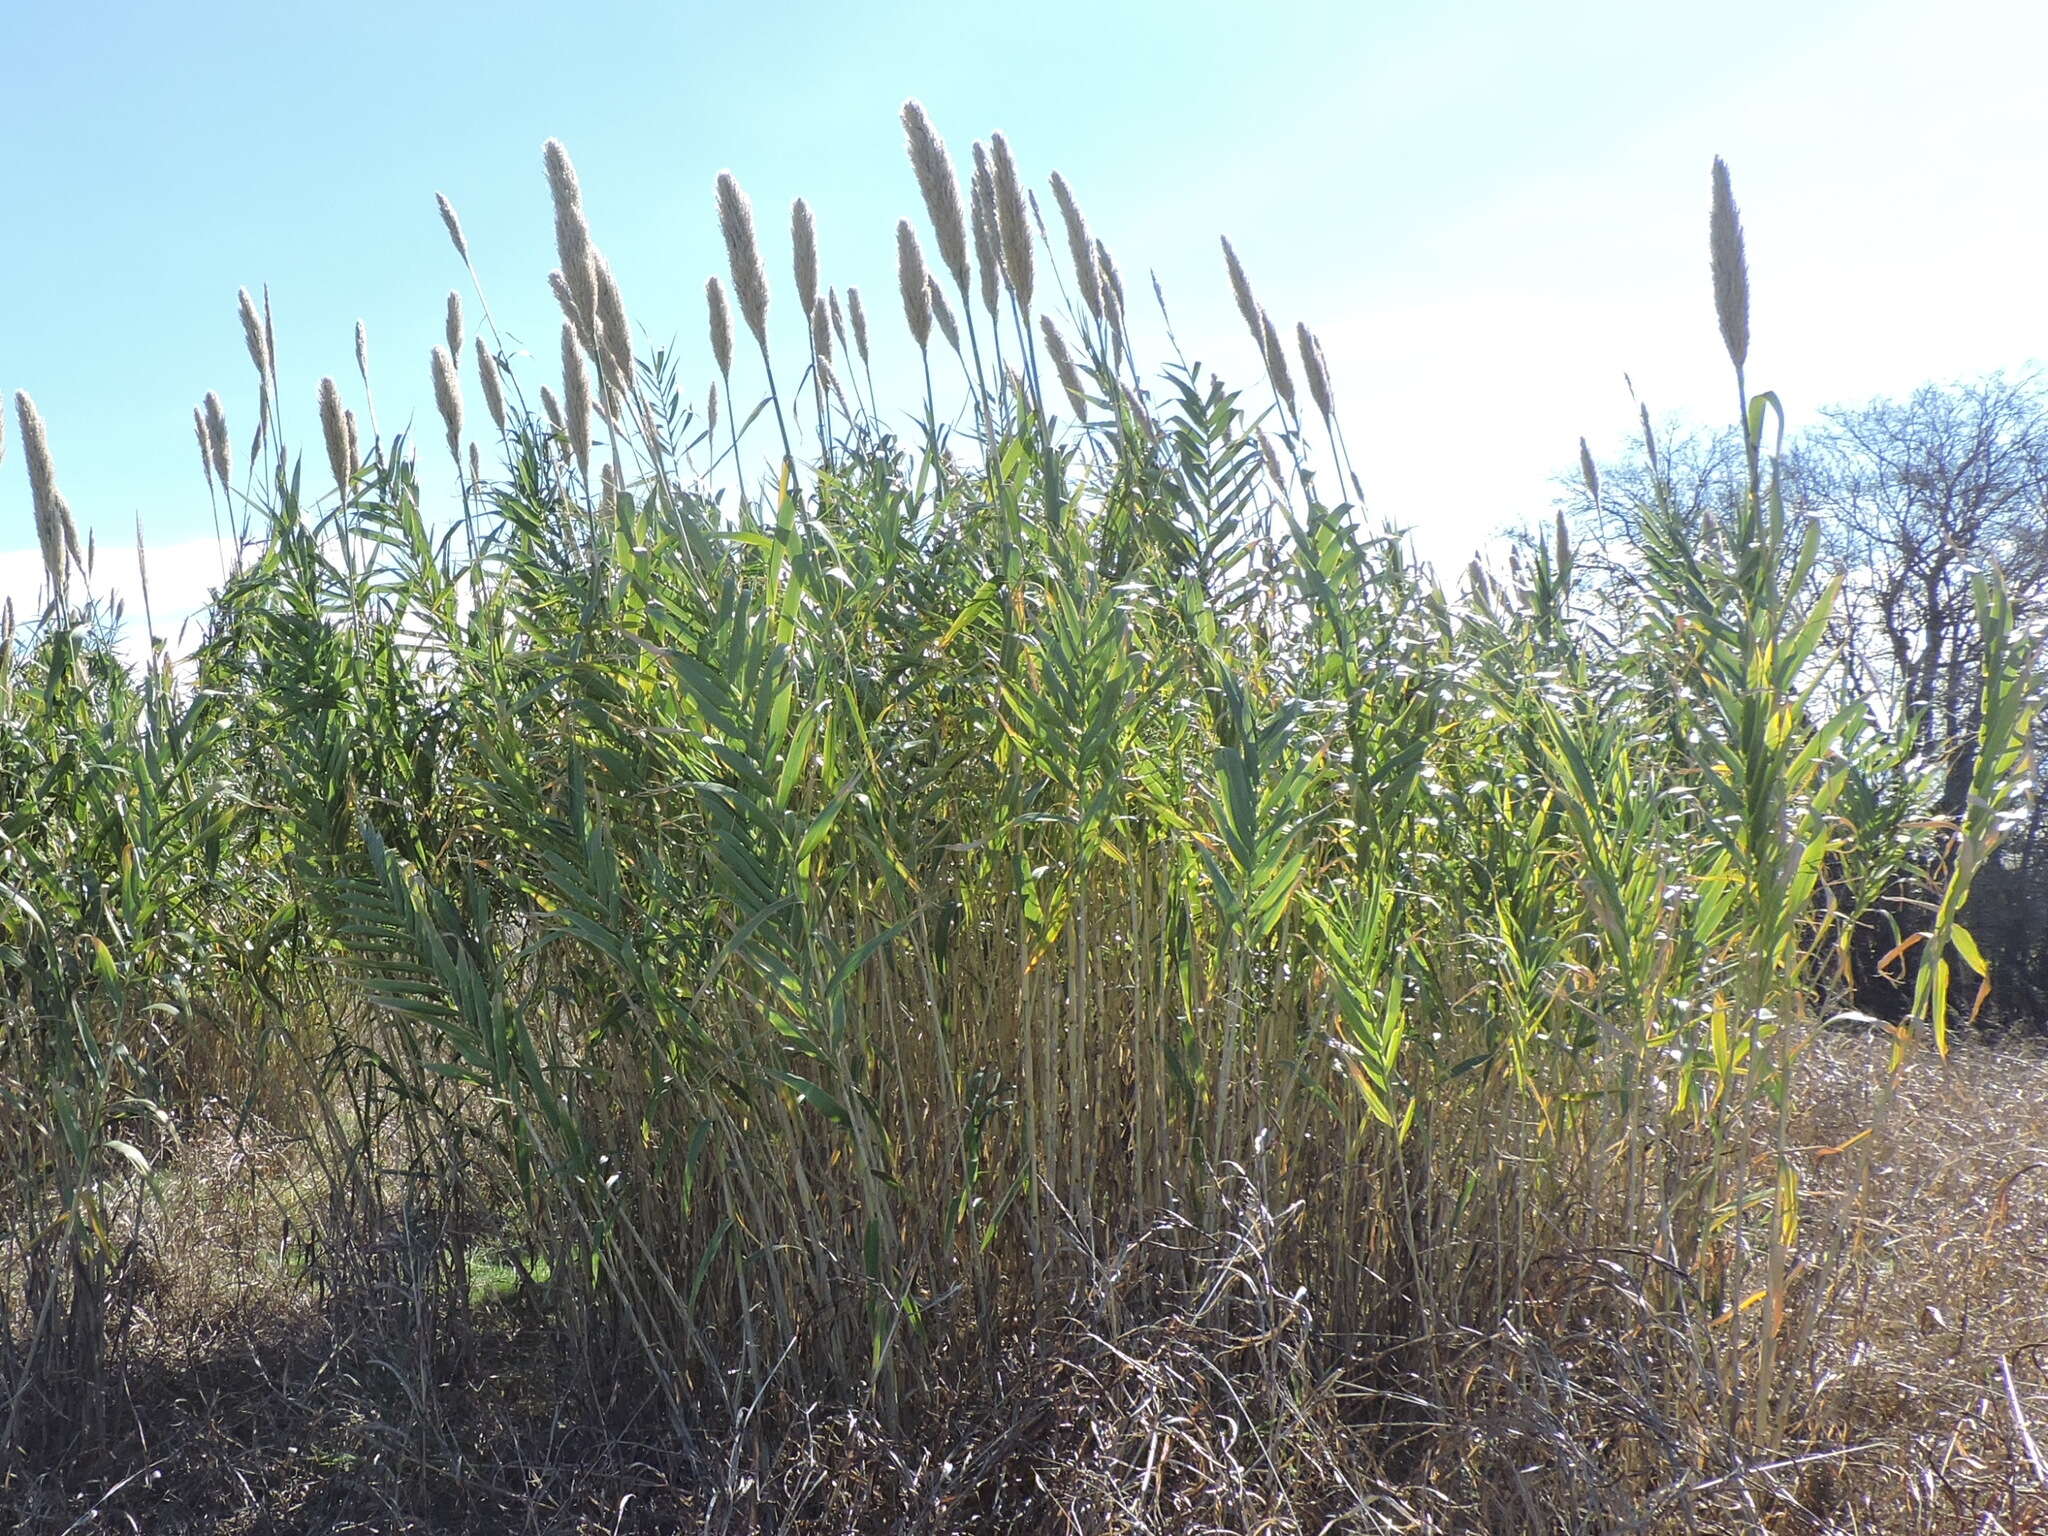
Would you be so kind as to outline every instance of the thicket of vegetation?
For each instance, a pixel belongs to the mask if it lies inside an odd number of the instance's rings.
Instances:
[[[33,1528],[239,1520],[242,1528],[668,1529],[1497,1530],[1908,1527],[2008,1517],[2028,1486],[2026,1296],[1997,1291],[1973,1323],[2011,1340],[2002,1386],[1966,1378],[1923,1413],[1880,1341],[1908,1284],[1874,1202],[1907,1161],[1886,1127],[1985,969],[1959,910],[2026,794],[2036,650],[1995,568],[1970,578],[1978,645],[1962,798],[1907,707],[1843,665],[1818,529],[1786,503],[1769,395],[1745,396],[1737,495],[1703,519],[1653,490],[1603,580],[1588,582],[1565,531],[1448,589],[1358,513],[1324,357],[1306,327],[1286,337],[1227,263],[1267,372],[1255,401],[1185,361],[1152,376],[1129,348],[1125,287],[1059,179],[1050,234],[1001,137],[975,149],[969,193],[918,110],[905,118],[936,260],[901,226],[899,300],[932,384],[908,439],[872,395],[868,307],[823,283],[807,210],[794,210],[796,321],[775,330],[751,212],[731,177],[717,184],[733,286],[707,289],[716,388],[700,413],[628,315],[559,144],[548,146],[564,327],[537,359],[453,300],[431,372],[463,501],[445,528],[422,510],[423,465],[325,380],[307,453],[278,397],[268,305],[242,302],[261,394],[252,451],[237,451],[218,396],[195,415],[209,485],[244,544],[191,670],[118,662],[105,613],[69,596],[79,557],[41,421],[16,397],[53,603],[0,650],[0,1492]],[[1881,907],[1907,925],[1873,962],[1909,981],[1888,1037],[1844,1044],[1861,934]],[[1712,230],[1717,313],[1740,381],[1749,305],[1733,198],[1717,165]],[[1931,1470],[1956,1401],[1976,1415],[1968,1455]],[[2033,1209],[2014,1175],[1985,1236]]]

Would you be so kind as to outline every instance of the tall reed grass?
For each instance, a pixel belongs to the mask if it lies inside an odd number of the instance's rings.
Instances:
[[[908,414],[874,398],[866,314],[848,289],[858,350],[832,349],[839,301],[803,203],[794,212],[799,313],[783,315],[740,182],[715,186],[733,294],[758,358],[737,357],[721,278],[706,285],[723,420],[683,403],[695,344],[653,348],[634,333],[562,146],[546,153],[560,259],[561,346],[519,352],[476,291],[473,357],[487,417],[463,413],[463,301],[453,295],[430,369],[461,513],[437,517],[411,441],[355,431],[353,388],[322,379],[317,413],[277,397],[268,309],[241,295],[263,432],[237,465],[218,395],[196,417],[210,492],[247,541],[186,680],[163,655],[123,668],[50,532],[52,606],[12,632],[0,668],[0,1366],[9,1476],[106,1437],[109,1369],[141,1305],[127,1279],[150,1240],[152,1187],[210,1094],[290,1131],[308,1174],[290,1196],[296,1271],[335,1295],[404,1267],[421,1404],[436,1392],[435,1351],[485,1255],[522,1275],[592,1384],[631,1377],[706,1464],[741,1466],[820,1401],[855,1406],[902,1433],[961,1401],[1005,1402],[1021,1356],[1083,1315],[1108,1338],[1192,1304],[1260,1361],[1272,1396],[1228,1410],[1278,1445],[1304,1402],[1337,1389],[1391,1464],[1521,1388],[1483,1345],[1569,1262],[1611,1269],[1661,1342],[1637,1361],[1639,1395],[1698,1432],[1617,1435],[1600,1485],[1696,1517],[1739,1447],[1793,1457],[1824,1443],[1818,1338],[1854,1246],[1855,1191],[1816,1211],[1790,1131],[1804,1057],[1846,1002],[1847,938],[1879,898],[1933,865],[1928,924],[1892,958],[1922,979],[1896,1051],[1939,1046],[1976,951],[1957,915],[2023,784],[2036,655],[1986,572],[1982,736],[1966,822],[1925,825],[1933,770],[1882,702],[1852,696],[1821,643],[1833,592],[1815,577],[1815,533],[1785,515],[1769,446],[1777,402],[1742,390],[1752,484],[1733,520],[1702,532],[1653,507],[1621,590],[1588,584],[1564,527],[1449,589],[1359,510],[1321,344],[1296,330],[1305,396],[1234,252],[1226,267],[1267,376],[1248,392],[1193,364],[1145,371],[1117,272],[1062,179],[1052,240],[1009,144],[975,145],[970,189],[915,104],[904,115],[938,267],[900,226],[904,306],[926,383]],[[1726,169],[1715,167],[1712,290],[1739,379],[1747,343],[1747,280]],[[1517,1484],[1563,1506],[1592,1487],[1561,1466]],[[22,407],[24,448],[48,466],[41,421]],[[439,202],[466,271],[488,267]]]

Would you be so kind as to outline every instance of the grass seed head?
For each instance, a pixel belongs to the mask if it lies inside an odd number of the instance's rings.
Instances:
[[[554,207],[556,239],[560,267],[584,333],[594,331],[596,302],[595,277],[589,228],[582,205],[579,181],[565,147],[557,139],[549,139],[544,146],[543,159]]]
[[[1076,274],[1081,296],[1090,313],[1098,320],[1104,318],[1100,275],[1095,261],[1094,248],[1085,220],[1066,182],[1056,171],[1050,178],[1050,184],[1060,211],[1068,239],[1071,260]]]
[[[814,217],[805,200],[799,197],[792,203],[791,224],[794,275],[798,300],[805,314],[809,315],[818,297],[819,270],[815,223]]]
[[[1581,437],[1579,441],[1579,455],[1582,478],[1596,512],[1599,506],[1599,477],[1597,468],[1585,438]]]
[[[1004,269],[1021,306],[1028,310],[1031,306],[1034,288],[1034,262],[1029,214],[1016,164],[1006,139],[1000,132],[990,138],[995,177],[998,230]]]
[[[969,280],[966,228],[957,176],[948,151],[921,104],[915,100],[905,101],[901,113],[909,156],[924,201],[941,260],[963,294],[968,290]]]
[[[761,259],[750,202],[731,172],[720,172],[716,182],[716,197],[722,234],[726,246],[736,302],[749,329],[765,352],[769,288]]]
[[[559,269],[549,273],[549,284],[567,323],[571,326],[585,350],[594,354],[597,348],[597,342],[592,326],[592,318],[586,316],[569,281]]]
[[[865,367],[869,361],[869,351],[868,332],[864,306],[859,290],[855,287],[849,287],[847,294],[847,304],[850,324],[856,351]]]
[[[33,514],[45,568],[54,596],[61,605],[68,595],[69,564],[78,561],[77,535],[70,511],[57,485],[45,425],[30,395],[18,389],[14,398],[16,416],[31,493]]]
[[[232,450],[222,402],[218,393],[208,392],[204,401],[210,450],[216,479],[223,493],[228,491],[232,484]]]
[[[362,466],[357,420],[352,410],[345,410],[343,414],[346,442],[348,472],[351,481],[359,474]]]
[[[596,276],[597,296],[597,335],[603,349],[601,356],[617,387],[628,391],[633,388],[634,364],[630,325],[616,278],[601,250],[593,247],[593,265]]]
[[[1270,379],[1276,392],[1291,414],[1296,411],[1296,395],[1285,352],[1271,317],[1260,312],[1260,336]]]
[[[459,470],[461,466],[460,440],[463,422],[463,415],[457,368],[452,354],[444,347],[436,346],[433,350],[431,364],[433,388],[437,408],[443,420],[450,452]]]
[[[1332,396],[1325,358],[1319,341],[1304,323],[1297,323],[1298,348],[1311,399],[1327,424],[1333,417]]]
[[[543,385],[541,391],[541,399],[544,414],[555,432],[567,437],[566,419],[560,402],[550,386]]]
[[[1228,239],[1224,238],[1221,242],[1234,298],[1255,342],[1264,351],[1266,346],[1261,311],[1255,300],[1243,267]]]
[[[359,374],[367,390],[368,384],[368,344],[366,323],[360,319],[356,322],[355,333],[355,355],[358,366]]]
[[[719,420],[719,386],[714,382],[708,387],[706,411],[706,429],[707,441],[714,434]],[[715,457],[715,441],[711,446]]]
[[[271,372],[271,359],[267,329],[262,314],[247,287],[238,290],[238,305],[248,353],[261,381],[267,386]]]
[[[480,383],[486,406],[495,426],[502,432],[506,426],[506,409],[502,382],[496,362],[482,337],[478,335],[474,344]]]
[[[932,317],[926,268],[914,230],[907,220],[899,220],[897,231],[899,286],[907,322],[914,338],[921,350],[928,348]]]
[[[934,321],[949,346],[956,354],[960,352],[960,333],[957,320],[938,282],[933,278],[928,280],[928,288]]]
[[[481,485],[483,478],[482,462],[478,444],[473,441],[468,445],[469,477],[472,485]]]
[[[194,430],[201,457],[203,475],[211,493],[215,487],[210,438],[203,406],[195,406],[193,410]],[[4,418],[0,418],[0,444],[4,444]],[[0,452],[0,458],[4,458],[4,452]]]
[[[810,314],[810,326],[811,344],[818,361],[828,368],[833,358],[834,341],[829,310],[824,298],[814,299]]]
[[[329,466],[339,496],[346,502],[350,487],[350,454],[344,409],[337,383],[331,376],[323,376],[318,385],[318,409]]]
[[[994,173],[984,144],[977,142],[973,148],[975,170],[971,190],[973,231],[979,291],[985,308],[992,319],[998,316],[1001,266]]]
[[[450,358],[460,357],[464,338],[464,320],[462,303],[459,292],[451,290],[447,297],[444,329]]]
[[[1062,337],[1050,316],[1041,315],[1040,322],[1043,337],[1061,384],[1078,419],[1085,420],[1087,414],[1086,399],[1075,363]]]
[[[435,196],[440,215],[453,244],[462,260],[467,264],[469,260],[469,252],[464,234],[456,212],[450,200],[445,194],[437,192]]]
[[[589,383],[583,351],[572,328],[565,323],[561,335],[561,357],[564,380],[563,406],[564,426],[579,468],[587,478],[591,438],[591,405]]]
[[[1734,367],[1739,371],[1745,368],[1750,337],[1749,292],[1743,232],[1727,166],[1720,157],[1714,158],[1712,174],[1712,209],[1710,219],[1710,247],[1716,312],[1724,342]]]
[[[729,309],[723,287],[716,276],[706,280],[706,293],[710,342],[716,364],[722,377],[729,379],[732,363],[732,334]]]

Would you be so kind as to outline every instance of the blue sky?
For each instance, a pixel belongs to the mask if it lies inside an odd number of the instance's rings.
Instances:
[[[956,151],[1001,128],[1032,178],[1063,172],[1135,290],[1156,270],[1187,351],[1250,383],[1253,354],[1229,301],[1215,239],[1230,233],[1276,320],[1305,319],[1322,334],[1372,510],[1414,527],[1425,552],[1452,563],[1501,526],[1541,514],[1581,435],[1617,447],[1633,421],[1625,372],[1654,406],[1717,422],[1734,409],[1709,305],[1704,237],[1708,163],[1727,155],[1749,232],[1757,334],[1751,378],[1802,411],[2048,356],[2048,10],[2021,4],[1802,3],[1766,10],[1636,3],[1224,4],[1201,0],[1039,0],[1033,4],[395,4],[36,5],[0,0],[0,136],[9,146],[0,266],[0,388],[28,388],[42,406],[65,493],[116,574],[137,515],[147,527],[161,612],[197,601],[212,555],[189,409],[210,388],[223,392],[238,440],[254,421],[255,389],[234,313],[237,286],[272,285],[286,405],[311,443],[315,381],[351,374],[354,321],[367,321],[381,416],[430,415],[426,362],[448,289],[465,281],[433,209],[436,190],[456,202],[501,325],[544,344],[555,323],[544,277],[553,260],[539,144],[559,135],[577,160],[594,229],[643,328],[678,341],[697,389],[712,376],[702,332],[701,280],[723,266],[709,195],[714,173],[731,166],[754,198],[785,295],[787,201],[803,194],[817,211],[826,280],[869,292],[882,346],[910,355],[891,303],[894,221],[920,211],[895,115],[904,96],[921,97]],[[0,463],[0,592],[33,593],[33,540],[18,449]]]

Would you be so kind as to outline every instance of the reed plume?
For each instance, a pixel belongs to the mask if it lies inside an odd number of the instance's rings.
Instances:
[[[1106,320],[1119,347],[1127,347],[1125,336],[1126,305],[1125,292],[1118,272],[1105,245],[1098,238],[1094,245],[1094,252],[1101,279],[1101,287]]]
[[[248,352],[260,379],[267,389],[271,373],[271,359],[267,328],[254,298],[245,286],[238,293],[238,306]]]
[[[945,296],[942,288],[934,278],[930,278],[927,283],[934,322],[951,349],[960,353],[960,332],[957,320]]]
[[[908,152],[942,261],[964,298],[969,288],[967,236],[957,176],[948,151],[921,104],[914,99],[904,102],[901,113]]]
[[[194,430],[201,457],[203,476],[211,494],[215,485],[210,438],[203,407],[195,405],[193,409]],[[4,458],[4,417],[0,417],[0,458]]]
[[[472,485],[481,485],[483,478],[483,470],[479,446],[475,441],[471,441],[468,446],[470,481]]]
[[[806,316],[810,315],[818,297],[819,268],[814,217],[805,200],[799,197],[793,202],[791,212],[791,228],[794,276],[798,301]]]
[[[991,148],[994,165],[997,223],[1003,266],[1020,306],[1028,311],[1031,306],[1034,288],[1033,252],[1029,217],[1020,179],[1008,142],[1000,132],[991,135]]]
[[[591,438],[591,408],[589,384],[583,352],[571,327],[565,324],[561,334],[561,358],[564,380],[563,405],[564,425],[579,468],[587,478]]]
[[[69,509],[57,486],[45,426],[34,402],[26,391],[16,390],[14,404],[24,460],[31,491],[32,510],[45,570],[56,602],[61,606],[68,596],[67,554],[75,558],[77,540]]]
[[[1263,354],[1267,348],[1262,312],[1256,302],[1243,268],[1229,240],[1225,237],[1221,241],[1232,291],[1238,308],[1257,346]]]
[[[592,324],[592,317],[587,317],[580,306],[573,287],[560,269],[550,272],[548,281],[566,321],[572,328],[587,352],[595,355],[597,351],[597,340]]]
[[[209,392],[204,400],[210,449],[216,478],[224,494],[232,487],[232,450],[222,402],[218,393]]]
[[[597,291],[597,336],[602,348],[602,358],[616,386],[630,392],[634,383],[634,361],[630,328],[621,293],[614,274],[601,250],[593,247],[593,260]]]
[[[1715,157],[1712,172],[1712,208],[1710,218],[1710,247],[1716,312],[1724,344],[1738,373],[1745,367],[1750,338],[1749,291],[1743,232],[1728,170],[1723,158]]]
[[[543,385],[541,389],[541,398],[543,413],[554,431],[566,438],[567,432],[565,415],[559,400],[550,386]]]
[[[350,455],[344,410],[337,382],[330,376],[324,376],[319,382],[317,393],[319,414],[327,457],[338,494],[345,503],[350,493]]]
[[[743,319],[765,354],[769,289],[758,246],[750,203],[731,172],[720,172],[716,182],[716,197],[721,229],[727,251],[735,298]]]
[[[436,405],[445,427],[449,449],[459,471],[461,467],[460,439],[463,419],[457,367],[452,354],[445,347],[435,346],[431,360],[432,381]]]
[[[343,416],[346,443],[348,472],[351,483],[360,472],[362,465],[359,442],[357,420],[352,410],[345,410]]]
[[[1041,332],[1061,384],[1078,419],[1085,420],[1087,413],[1086,399],[1078,371],[1066,345],[1051,317],[1042,315],[1040,319]]]
[[[723,287],[716,276],[706,279],[706,292],[710,341],[715,361],[721,375],[729,381],[732,362],[732,334],[729,309]]]
[[[356,322],[355,333],[355,356],[358,366],[359,376],[367,389],[369,384],[368,377],[367,328],[365,322],[360,319]]]
[[[846,348],[848,339],[845,318],[837,287],[829,287],[826,296],[834,334],[839,347],[842,351]]]
[[[847,305],[855,349],[864,367],[868,365],[870,356],[867,324],[863,301],[857,287],[849,287],[847,294]]]
[[[480,385],[488,412],[497,428],[502,432],[506,429],[506,408],[502,383],[496,361],[480,335],[474,343]]]
[[[1275,326],[1269,316],[1261,312],[1259,333],[1270,379],[1277,394],[1291,414],[1296,413],[1296,395],[1285,353]]]
[[[1050,176],[1050,184],[1060,211],[1069,243],[1070,255],[1084,303],[1093,317],[1101,321],[1104,312],[1100,277],[1094,257],[1094,249],[1085,220],[1064,178],[1056,172]]]
[[[921,351],[928,347],[932,316],[926,267],[913,228],[907,220],[899,220],[897,230],[899,289],[910,330]]]
[[[985,308],[992,319],[998,316],[1001,261],[994,175],[985,145],[977,141],[973,147],[975,169],[971,189],[971,209],[979,291]]]
[[[1599,510],[1599,477],[1598,470],[1585,438],[1581,437],[1579,441],[1579,456],[1582,478],[1595,511]]]
[[[438,209],[445,227],[460,258],[468,265],[470,254],[458,216],[450,200],[445,194],[437,192],[435,196]]]
[[[553,201],[558,256],[562,273],[582,332],[594,332],[596,303],[595,280],[590,234],[581,199],[580,184],[566,149],[559,140],[551,138],[543,146],[543,161]]]
[[[464,318],[461,298],[458,292],[451,290],[447,296],[444,328],[449,356],[456,359],[461,355],[464,336]]]
[[[707,442],[711,441],[719,419],[719,387],[715,382],[708,386],[706,412],[706,436]],[[715,441],[711,447],[715,458],[716,452]]]
[[[1311,399],[1327,424],[1333,417],[1333,401],[1324,354],[1318,340],[1303,322],[1297,322],[1297,343]]]

